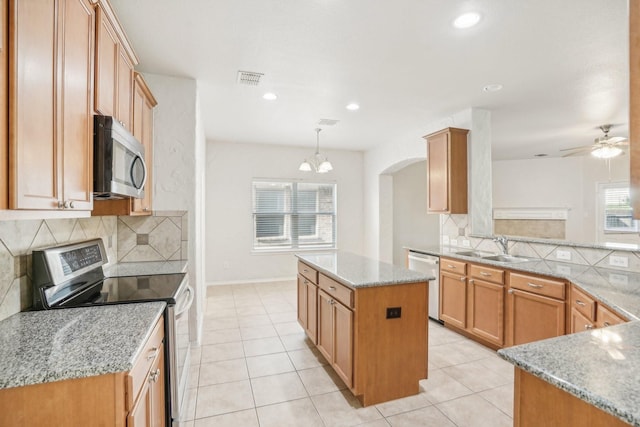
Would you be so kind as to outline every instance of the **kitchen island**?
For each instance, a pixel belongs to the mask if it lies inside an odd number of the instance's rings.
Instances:
[[[419,380],[427,378],[427,333],[428,281],[434,279],[423,273],[412,271],[368,258],[345,252],[327,254],[298,254],[298,320],[311,340],[355,396],[366,406],[416,394],[419,392]]]

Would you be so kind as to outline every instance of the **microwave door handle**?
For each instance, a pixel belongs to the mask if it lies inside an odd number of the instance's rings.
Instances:
[[[131,163],[130,174],[131,181],[133,185],[136,189],[144,189],[144,185],[146,184],[147,178],[147,167],[143,157],[138,153],[135,157],[133,162]],[[135,182],[134,175],[134,169],[135,165],[138,160],[141,162],[143,169],[143,179],[142,184],[138,187]]]
[[[148,172],[146,162],[144,158],[140,155],[140,158],[142,162],[143,170],[144,173],[143,180],[142,184],[140,188],[144,190],[147,180],[148,176]]]

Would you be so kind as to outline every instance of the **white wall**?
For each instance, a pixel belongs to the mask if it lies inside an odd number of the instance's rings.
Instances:
[[[566,240],[576,242],[597,242],[596,189],[598,182],[619,181],[629,180],[628,155],[611,160],[611,168],[609,168],[606,161],[588,155],[563,158],[553,158],[493,161],[493,204],[495,208],[516,207],[560,207],[569,208],[566,233]]]
[[[190,285],[195,289],[195,300],[190,316],[193,334],[191,339],[200,340],[203,315],[203,306],[205,299],[201,240],[204,233],[202,221],[202,179],[206,146],[198,109],[197,84],[195,80],[147,73],[143,75],[159,104],[154,111],[154,150],[153,209],[162,211],[181,210],[188,210],[188,252]]]
[[[426,141],[421,137],[447,127],[457,127],[471,130],[469,137],[469,145],[476,143],[484,145],[490,144],[490,115],[483,110],[469,108],[441,120],[425,124],[423,129],[413,131],[404,136],[402,140],[387,143],[365,153],[364,162],[364,198],[365,213],[364,222],[365,228],[364,255],[386,262],[393,262],[393,201],[392,187],[389,183],[387,176],[418,160],[426,158]],[[487,163],[475,162],[471,158],[469,175],[478,178],[484,173],[490,175],[490,168]],[[490,215],[490,212],[482,212],[483,206],[486,210],[490,205],[486,203],[480,203],[477,210],[483,215]],[[476,208],[472,204],[470,214]],[[472,155],[475,150],[471,149]],[[481,152],[487,153],[486,149]]]
[[[301,172],[297,170],[301,161],[313,153],[313,147],[301,148],[256,144],[237,144],[208,141],[206,167],[206,280],[208,284],[232,283],[296,277],[296,264],[293,252],[277,254],[252,254],[252,178],[298,179],[314,182],[330,181],[337,183],[337,243],[339,250],[361,254],[363,249],[363,228],[362,224],[363,210],[363,153],[351,151],[323,151],[329,158],[334,168],[332,172],[322,175],[311,172]]]
[[[418,161],[393,174],[393,263],[399,266],[405,266],[405,253],[402,246],[423,247],[438,245],[440,237],[440,227],[439,214],[427,214],[427,198],[426,161]]]

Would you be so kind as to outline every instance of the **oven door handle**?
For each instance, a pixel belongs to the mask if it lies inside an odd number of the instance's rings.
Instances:
[[[176,320],[178,319],[188,311],[192,304],[194,299],[194,294],[193,289],[191,286],[187,286],[186,293],[187,291],[189,295],[187,301],[184,305],[184,306],[176,310],[175,316]]]

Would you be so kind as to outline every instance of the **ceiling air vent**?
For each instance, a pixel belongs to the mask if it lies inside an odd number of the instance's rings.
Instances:
[[[237,83],[246,85],[257,86],[259,85],[260,79],[264,74],[255,72],[243,71],[238,71],[237,78]]]
[[[340,120],[332,119],[320,119],[318,123],[318,125],[323,126],[332,126],[336,125],[339,121]]]

